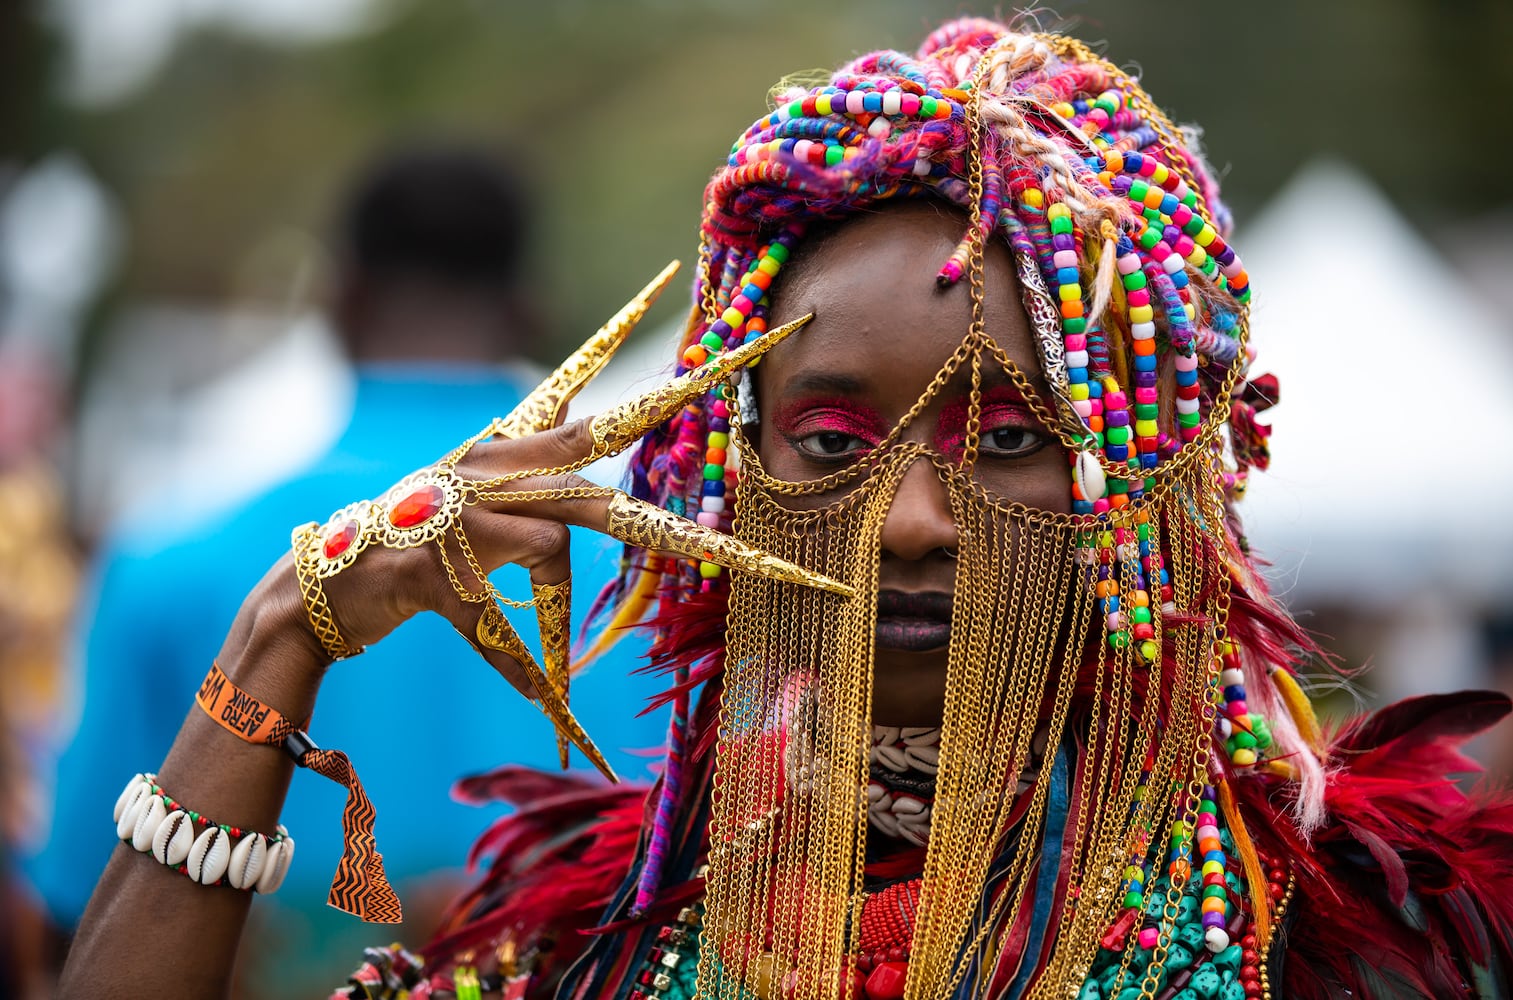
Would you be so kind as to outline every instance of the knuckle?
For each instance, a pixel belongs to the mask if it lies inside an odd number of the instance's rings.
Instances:
[[[520,543],[527,552],[533,555],[547,555],[556,553],[567,546],[569,541],[569,529],[564,525],[555,521],[533,519],[522,528]]]

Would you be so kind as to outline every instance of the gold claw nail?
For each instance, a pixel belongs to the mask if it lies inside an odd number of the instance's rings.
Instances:
[[[617,491],[609,502],[605,532],[630,545],[656,551],[669,552],[775,580],[819,588],[847,597],[855,596],[855,591],[849,586],[749,545],[733,537]]]
[[[594,418],[591,427],[593,443],[592,459],[597,459],[617,454],[639,441],[647,432],[663,423],[689,402],[706,393],[717,383],[738,369],[751,363],[811,320],[812,313],[771,330],[757,339],[710,359],[696,370],[674,379],[636,399],[617,406]]]
[[[508,438],[516,438],[551,429],[559,424],[565,407],[607,364],[678,271],[680,263],[674,260],[551,374],[525,397],[510,414],[494,423],[494,432]]]
[[[507,654],[521,664],[540,698],[543,710],[551,720],[560,734],[564,735],[585,754],[593,765],[611,781],[618,782],[618,778],[607,761],[558,695],[556,690],[517,633],[494,601],[487,601],[476,628],[477,639],[482,646]]]
[[[569,665],[571,634],[571,578],[557,584],[532,584],[533,599],[541,638],[545,675],[556,691],[564,707],[569,706]],[[569,739],[559,731],[558,745],[561,767],[565,770],[569,765]]]

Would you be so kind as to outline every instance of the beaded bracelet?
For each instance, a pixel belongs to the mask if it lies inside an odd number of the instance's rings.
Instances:
[[[283,882],[294,854],[295,842],[281,824],[274,835],[267,835],[224,824],[218,824],[174,801],[156,782],[155,774],[144,773],[133,776],[117,800],[113,813],[119,838],[140,852],[151,854],[157,861],[205,885],[226,885],[243,890],[273,893]]]

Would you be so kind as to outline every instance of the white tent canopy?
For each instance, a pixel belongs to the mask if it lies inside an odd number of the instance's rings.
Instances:
[[[1304,600],[1333,594],[1358,602],[1406,603],[1428,593],[1479,604],[1490,588],[1513,584],[1513,543],[1496,512],[1513,493],[1513,398],[1503,381],[1513,369],[1513,325],[1478,298],[1474,289],[1418,235],[1360,173],[1335,161],[1306,166],[1236,240],[1256,287],[1252,324],[1258,355],[1253,372],[1277,372],[1283,401],[1261,418],[1274,424],[1272,472],[1255,474],[1242,510],[1253,545],[1276,564],[1276,583]]]

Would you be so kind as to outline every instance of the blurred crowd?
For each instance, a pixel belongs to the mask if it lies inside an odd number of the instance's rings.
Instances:
[[[775,41],[749,13],[717,1],[482,5],[371,0],[238,4],[213,0],[36,0],[0,9],[0,950],[0,997],[42,997],[113,840],[104,814],[131,773],[157,765],[244,594],[287,545],[290,528],[379,490],[512,406],[533,380],[674,255],[689,255],[708,154],[752,116],[743,100],[787,69],[835,62],[834,37],[903,44],[957,3],[777,4],[769,23],[802,13],[808,29]],[[1212,124],[1208,142],[1251,243],[1262,345],[1276,342],[1285,401],[1294,406],[1288,365],[1322,371],[1321,346],[1301,332],[1320,309],[1390,302],[1358,325],[1381,342],[1385,378],[1417,356],[1427,383],[1456,392],[1476,368],[1513,367],[1513,200],[1475,139],[1476,101],[1438,102],[1393,66],[1444,67],[1468,94],[1509,92],[1507,60],[1457,61],[1465,30],[1513,43],[1513,16],[1505,4],[1283,4],[1259,25],[1190,3],[1195,35],[1233,33],[1237,78],[1276,85],[1215,97],[1212,72],[1153,40],[1130,5],[1079,0],[1057,12],[1110,51],[1171,52],[1170,63],[1147,63],[1147,85],[1169,108]],[[1435,507],[1444,475],[1500,498],[1513,474],[1477,467],[1513,433],[1513,402],[1487,389],[1456,414],[1383,412],[1374,416],[1391,447],[1359,474],[1339,472],[1348,437],[1309,465],[1311,412],[1277,408],[1275,484],[1259,487],[1252,541],[1275,559],[1279,584],[1351,675],[1334,681],[1340,702],[1472,685],[1513,687],[1513,575],[1495,530]],[[556,756],[551,737],[438,621],[416,621],[357,664],[341,666],[323,692],[322,741],[351,753],[379,807],[379,842],[418,925],[455,884],[466,847],[491,818],[447,799],[454,778],[511,761],[547,765]],[[286,822],[301,838],[301,864],[277,900],[259,906],[252,955],[305,939],[309,962],[247,975],[244,996],[317,994],[371,942],[371,930],[320,905],[339,846],[340,790],[296,779]],[[640,650],[632,639],[588,675],[574,706],[624,774],[645,772],[636,750],[661,744],[664,718],[626,714],[659,685],[633,673]],[[1286,268],[1337,265],[1340,247],[1299,248],[1288,206],[1301,185],[1318,185],[1371,254],[1380,290],[1349,273],[1334,304],[1290,302]],[[446,719],[452,738],[417,756],[376,736],[375,712]],[[575,534],[577,617],[617,566],[614,548]],[[609,400],[656,372],[671,330],[652,330],[597,398]],[[1380,157],[1375,139],[1411,124],[1439,157]],[[1344,498],[1372,495],[1391,516],[1367,525],[1329,520]],[[1385,475],[1396,460],[1430,462],[1415,493]],[[1498,777],[1513,773],[1513,745],[1480,748]],[[1472,340],[1449,351],[1424,339],[1434,323]],[[566,101],[588,131],[569,135],[553,107]],[[1406,273],[1423,296],[1417,313],[1398,300]],[[398,821],[415,807],[435,818],[426,826]],[[425,686],[408,679],[420,660],[432,675]],[[1275,71],[1278,46],[1301,68]]]

